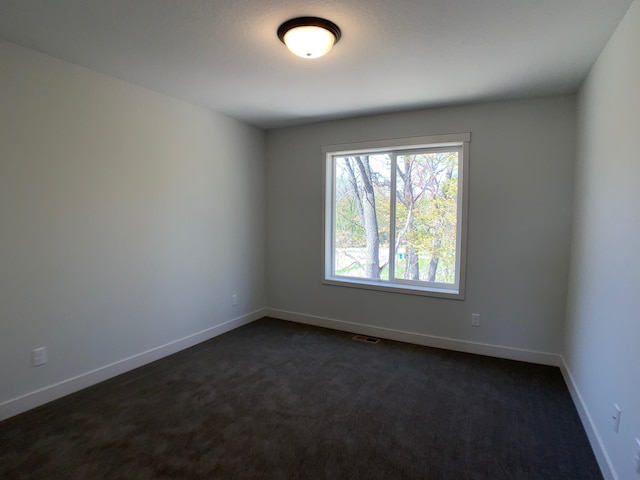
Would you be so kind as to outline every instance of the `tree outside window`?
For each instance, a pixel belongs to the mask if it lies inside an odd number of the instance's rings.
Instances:
[[[362,279],[366,286],[370,283],[418,290],[441,289],[459,292],[463,219],[463,184],[461,176],[463,161],[464,144],[459,143],[451,145],[425,146],[418,148],[379,149],[327,154],[329,180],[327,184],[331,209],[327,216],[330,222],[327,226],[330,258],[325,278],[353,282]]]

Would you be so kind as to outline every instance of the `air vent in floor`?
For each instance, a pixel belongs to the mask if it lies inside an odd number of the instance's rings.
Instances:
[[[356,335],[352,337],[352,338],[357,341],[366,342],[364,343],[378,344],[381,340],[378,338],[361,335]]]

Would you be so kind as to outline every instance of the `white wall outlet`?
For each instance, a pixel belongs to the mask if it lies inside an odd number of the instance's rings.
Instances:
[[[480,314],[476,313],[473,313],[471,317],[471,325],[475,327],[479,327],[480,325]]]
[[[236,306],[237,304],[237,294],[232,294],[231,299],[231,304],[232,306]]]
[[[620,407],[616,404],[614,404],[614,409],[612,417],[612,422],[613,428],[616,433],[620,433],[619,432],[621,417],[621,411]]]
[[[42,347],[32,350],[31,354],[31,358],[32,366],[34,367],[43,365],[47,363],[47,356],[46,347]]]

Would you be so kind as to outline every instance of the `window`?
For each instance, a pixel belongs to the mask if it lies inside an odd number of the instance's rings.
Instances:
[[[324,283],[458,299],[464,298],[464,265],[466,241],[466,212],[469,133],[399,139],[324,147],[326,180],[325,197]]]

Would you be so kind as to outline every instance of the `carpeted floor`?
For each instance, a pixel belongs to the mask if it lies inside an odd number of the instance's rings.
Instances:
[[[559,369],[385,341],[377,345],[355,342],[349,334],[268,319],[263,319],[185,351],[0,423],[0,479],[334,479],[456,479],[525,480],[532,479],[585,480],[602,478]]]

